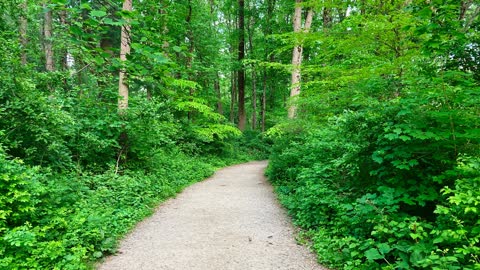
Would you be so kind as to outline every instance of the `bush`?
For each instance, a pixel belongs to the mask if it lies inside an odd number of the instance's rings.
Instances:
[[[267,173],[274,184],[281,200],[292,216],[296,224],[308,231],[320,261],[333,267],[348,269],[473,269],[479,268],[478,209],[478,158],[472,158],[467,154],[475,154],[478,146],[471,143],[478,140],[476,134],[467,132],[476,126],[476,122],[464,123],[457,128],[459,134],[469,134],[470,139],[454,137],[442,123],[446,116],[433,107],[431,111],[419,112],[420,108],[412,107],[412,100],[386,103],[382,106],[367,107],[357,111],[346,111],[319,125],[307,124],[297,121],[270,133],[275,141]],[[454,152],[461,148],[465,156],[457,159]],[[458,113],[453,113],[451,119],[457,122]]]
[[[1,208],[0,217],[0,269],[86,269],[88,264],[107,254],[114,252],[118,239],[126,233],[140,220],[151,213],[155,206],[160,202],[180,191],[187,185],[205,178],[213,173],[213,167],[181,153],[164,153],[155,154],[153,163],[155,167],[148,174],[137,171],[125,171],[123,175],[108,172],[100,175],[80,174],[52,174],[47,171],[42,172],[24,165],[19,162],[6,159],[4,153],[0,157],[1,192],[0,199]]]

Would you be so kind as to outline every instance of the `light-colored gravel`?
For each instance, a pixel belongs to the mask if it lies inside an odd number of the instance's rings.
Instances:
[[[118,254],[109,257],[97,269],[102,270],[159,270],[164,269],[187,270],[191,269],[206,270],[239,270],[324,269],[316,263],[314,256],[304,247],[296,244],[294,237],[294,230],[272,191],[271,187],[263,175],[267,162],[251,162],[222,169],[209,179],[191,186],[176,197],[162,204],[153,215],[139,224],[135,230],[124,239],[120,246]]]

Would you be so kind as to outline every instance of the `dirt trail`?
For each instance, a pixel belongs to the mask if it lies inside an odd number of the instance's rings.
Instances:
[[[103,270],[157,270],[164,269],[187,270],[191,269],[202,270],[235,270],[324,269],[317,264],[314,257],[304,247],[297,245],[294,239],[294,231],[284,211],[278,204],[270,186],[263,176],[267,162],[252,162],[222,169],[210,178],[186,189],[174,199],[169,200],[160,206],[154,215],[140,223],[136,229],[122,242],[117,255],[109,257],[98,269]]]

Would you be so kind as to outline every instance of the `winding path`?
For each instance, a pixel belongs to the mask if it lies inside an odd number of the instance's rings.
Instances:
[[[98,270],[191,270],[240,270],[325,269],[317,264],[313,255],[304,247],[297,245],[294,239],[294,231],[284,211],[278,204],[270,186],[263,175],[267,162],[251,162],[222,169],[209,179],[191,186],[176,197],[162,204],[152,216],[140,223],[134,231],[122,241],[117,255],[108,257],[104,263],[99,266]]]

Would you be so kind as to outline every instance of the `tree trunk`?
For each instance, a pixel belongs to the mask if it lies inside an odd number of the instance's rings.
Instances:
[[[301,89],[300,85],[301,81],[301,69],[303,50],[303,37],[299,36],[300,40],[296,41],[296,45],[294,46],[292,58],[292,64],[293,68],[292,71],[291,86],[291,90],[290,95],[292,104],[288,107],[288,117],[291,119],[296,116],[297,106],[293,103],[295,103],[295,99],[300,93]],[[296,0],[296,4],[293,23],[294,33],[297,35],[302,33],[306,33],[309,31],[313,18],[313,9],[311,8],[307,11],[307,16],[303,30],[301,26],[302,20],[302,8],[301,6],[302,0]]]
[[[322,13],[323,19],[323,26],[324,30],[330,27],[332,22],[331,11],[331,9],[326,7],[324,7],[323,10],[323,15]]]
[[[67,18],[67,13],[66,6],[64,6],[62,10],[60,12],[60,22],[62,27],[62,31],[68,31]],[[62,69],[64,70],[68,70],[69,68],[69,62],[68,64],[69,55],[68,51],[65,47],[63,50],[62,48]]]
[[[243,63],[242,63],[245,57],[245,26],[244,22],[245,16],[244,17],[245,5],[244,0],[238,0],[239,6],[239,24],[238,28],[239,32],[238,49],[238,60],[240,67],[238,71],[238,122],[238,127],[241,131],[245,130],[246,123],[245,100],[245,71]]]
[[[217,112],[222,115],[223,115],[223,108],[221,91],[220,84],[220,80],[218,71],[217,71],[215,76],[214,83],[214,89],[217,95]]]
[[[236,101],[237,103],[237,88],[236,90],[237,82],[237,74],[236,72],[232,72],[231,79],[231,94],[230,113],[230,121],[231,123],[235,123],[235,110],[234,112]]]
[[[267,81],[267,73],[266,68],[264,68],[263,73],[263,82],[262,97],[261,102],[262,100],[261,117],[261,127],[263,133],[265,131],[266,109],[266,99]]]
[[[220,84],[220,81],[219,70],[215,71],[214,83],[213,87],[217,97],[217,112],[222,115],[224,114],[222,99],[222,96]],[[216,17],[215,12],[215,1],[213,0],[209,0],[210,8],[210,14],[212,18]],[[214,20],[210,25],[211,29],[212,32],[216,33],[215,29],[218,28]],[[218,38],[216,34],[215,35],[215,39],[217,39]]]
[[[21,61],[22,65],[26,65],[27,63],[27,48],[28,42],[27,35],[28,21],[27,23],[28,6],[28,2],[29,1],[25,0],[20,4],[20,8],[22,11],[22,15],[20,16],[19,23],[19,29],[21,48]]]
[[[268,80],[268,76],[269,72],[265,66],[263,69],[263,79],[261,105],[261,128],[263,133],[266,128],[266,116],[267,96]],[[264,39],[267,40],[268,36],[272,34],[272,28],[271,24],[276,2],[275,0],[267,0],[267,11],[266,26],[264,32]],[[271,45],[267,42],[265,53],[265,62],[274,62],[274,55],[272,51]],[[273,93],[274,95],[274,88],[272,87],[270,92],[272,103],[274,102]]]
[[[256,75],[255,64],[252,63],[251,69],[252,87],[252,93],[251,97],[252,103],[252,123],[251,121],[252,130],[256,130],[257,126],[257,106],[256,79]],[[250,58],[253,58],[254,56],[253,40],[252,40],[254,32],[254,28],[255,20],[254,22],[255,14],[251,14],[250,19],[248,26],[248,38],[249,46]],[[252,10],[254,9],[253,7]]]
[[[292,62],[293,70],[292,68],[291,87],[291,91],[290,96],[294,97],[300,94],[300,85],[299,85],[301,77],[300,66],[302,58],[301,58],[303,50],[302,44],[296,44],[293,49]],[[301,0],[296,0],[296,5],[295,9],[293,22],[294,34],[298,34],[301,30],[302,16],[302,7],[300,6]],[[294,118],[296,111],[296,106],[292,104],[288,110],[288,118]]]
[[[52,16],[52,10],[48,6],[48,2],[44,2],[43,6],[46,11],[45,10],[44,19],[44,32],[43,30],[44,37],[44,41],[45,65],[45,69],[50,72],[55,70],[54,61],[54,56],[52,38],[53,25]]]
[[[193,32],[191,24],[192,14],[192,7],[191,0],[189,0],[187,9],[188,9],[187,17],[186,17],[185,21],[187,25],[187,36],[189,43],[189,54],[187,58],[186,66],[189,80],[193,80],[192,71],[193,73],[192,67],[193,63],[194,43],[194,39]],[[190,100],[193,101],[194,89],[195,88],[190,88],[189,90]],[[189,111],[188,114],[188,120],[192,120],[193,111]]]
[[[270,89],[269,93],[270,107],[272,110],[275,108],[276,104],[276,83],[274,80],[273,83],[274,83],[272,87],[272,81],[270,81],[270,85],[269,89]],[[275,57],[272,53],[270,56],[270,63],[274,63],[275,61]],[[269,78],[274,77],[274,73],[273,75],[268,76]],[[271,70],[270,73],[272,72]]]
[[[128,104],[129,88],[126,79],[127,74],[123,66],[119,73],[119,92],[118,109],[121,114],[128,108]],[[127,60],[127,56],[130,52],[130,33],[131,27],[128,22],[122,26],[121,31],[121,39],[120,54],[120,58],[121,62],[125,62]],[[123,7],[123,11],[132,11],[132,0],[124,0]]]
[[[257,106],[256,79],[256,74],[255,67],[256,66],[252,65],[252,130],[256,130],[257,126]]]
[[[466,15],[467,11],[471,5],[473,1],[471,0],[467,0],[469,1],[461,1],[460,5],[460,9],[459,20],[464,20]]]
[[[163,3],[165,1],[160,1],[161,3],[161,8],[159,9],[160,19],[161,19],[163,24],[162,28],[162,32],[161,32],[163,36],[167,36],[167,35],[169,32],[167,18],[167,4]],[[163,52],[166,57],[169,58],[169,56],[167,53],[168,49],[170,45],[167,39],[163,40],[162,49],[164,49],[164,52]]]

